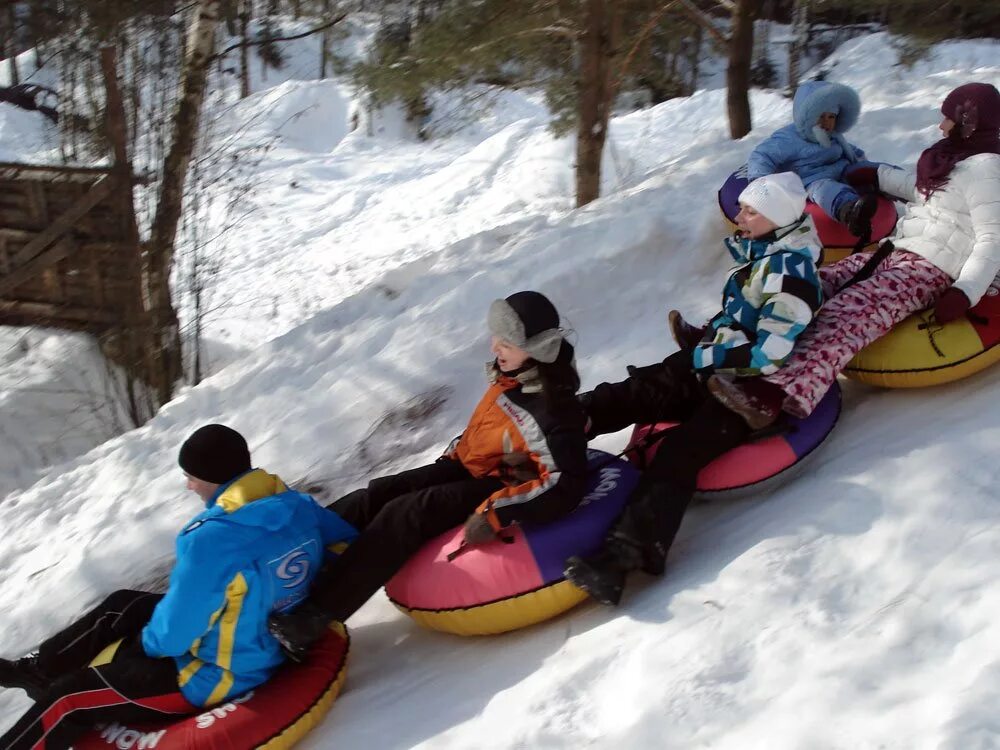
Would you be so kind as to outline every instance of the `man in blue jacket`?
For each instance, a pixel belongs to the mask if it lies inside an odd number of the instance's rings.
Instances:
[[[41,645],[36,654],[12,662],[0,659],[0,686],[24,688],[36,703],[0,741],[0,750],[55,750],[65,748],[97,723],[147,721],[193,713],[238,696],[266,681],[284,660],[280,646],[268,632],[267,617],[273,611],[288,611],[302,601],[324,560],[327,546],[348,542],[358,533],[336,514],[319,506],[311,497],[288,489],[278,477],[252,467],[245,438],[226,426],[215,424],[199,428],[181,447],[179,461],[189,488],[203,499],[207,507],[181,530],[176,543],[177,559],[166,594],[118,590],[87,615]],[[101,652],[120,641],[110,658]],[[89,666],[101,653],[100,666]]]

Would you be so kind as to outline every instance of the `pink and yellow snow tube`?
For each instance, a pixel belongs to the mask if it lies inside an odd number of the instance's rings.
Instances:
[[[345,679],[349,639],[346,629],[341,623],[334,623],[327,634],[312,648],[306,660],[300,664],[285,664],[267,683],[240,697],[178,720],[130,725],[115,723],[96,729],[74,744],[74,750],[107,750],[111,748],[155,748],[159,750],[233,750],[237,748],[279,750],[292,747],[321,722],[339,693]],[[118,642],[91,662],[96,665],[110,661]]]
[[[422,626],[459,635],[484,635],[506,632],[550,619],[587,599],[587,595],[563,578],[564,563],[569,556],[597,552],[607,531],[621,511],[640,474],[627,462],[600,451],[588,451],[590,470],[588,490],[579,507],[572,514],[546,525],[526,524],[511,528],[507,539],[472,549],[448,561],[448,555],[459,547],[462,537],[461,526],[430,541],[387,583],[386,592],[395,605]]]
[[[845,226],[827,215],[820,207],[811,201],[807,203],[806,210],[812,217],[824,249],[820,264],[832,264],[851,254],[858,240]],[[718,192],[719,206],[726,220],[735,228],[735,218],[739,211],[738,197],[749,183],[745,175],[745,165],[727,179]],[[888,198],[880,196],[876,213],[872,220],[872,234],[870,247],[894,231],[898,215],[894,205]]]
[[[839,386],[834,384],[807,419],[799,419],[786,415],[778,422],[772,436],[739,446],[719,457],[700,471],[697,482],[697,493],[704,497],[735,497],[772,489],[790,478],[803,462],[828,436],[837,422],[841,408],[841,395]],[[661,445],[660,440],[647,441],[645,436],[677,425],[668,422],[651,425],[638,425],[634,430],[627,453],[628,458],[640,468],[645,468]]]
[[[1000,279],[994,281],[982,299],[963,318],[941,325],[934,320],[933,309],[924,310],[904,320],[886,335],[859,352],[844,371],[848,377],[869,384],[892,388],[912,388],[936,385],[958,380],[983,370],[1000,359]]]

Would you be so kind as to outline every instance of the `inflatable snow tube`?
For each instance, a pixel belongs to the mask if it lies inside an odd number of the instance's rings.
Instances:
[[[798,419],[785,414],[776,425],[774,435],[739,446],[720,456],[700,471],[697,483],[697,494],[705,498],[736,497],[772,489],[791,478],[802,463],[826,438],[834,428],[841,410],[841,395],[839,386],[835,383],[807,419]],[[660,441],[655,439],[647,445],[643,443],[647,435],[676,425],[667,422],[651,425],[636,425],[626,455],[639,468],[646,467],[660,445]]]
[[[837,262],[852,253],[858,240],[844,225],[827,216],[821,208],[810,201],[805,209],[812,217],[824,249],[820,264],[829,264]],[[738,196],[748,184],[744,166],[730,175],[718,192],[719,207],[727,221],[735,227],[735,220],[739,210]],[[872,244],[890,235],[895,227],[897,219],[896,209],[893,202],[883,196],[879,196],[877,210],[872,220]]]
[[[449,561],[448,556],[462,542],[461,526],[430,541],[387,583],[386,591],[392,603],[422,626],[459,635],[485,635],[506,632],[550,619],[589,597],[562,577],[566,559],[573,554],[589,554],[599,549],[610,526],[619,515],[640,473],[625,461],[599,451],[588,451],[590,474],[587,493],[578,508],[568,516],[547,525],[526,524],[509,528],[507,540],[472,548]]]
[[[159,723],[130,725],[114,723],[98,728],[74,744],[74,750],[92,750],[154,748],[158,750],[232,750],[236,748],[279,750],[293,746],[322,721],[339,693],[345,678],[349,639],[343,624],[334,623],[325,637],[314,646],[306,660],[300,664],[288,664],[279,669],[270,681],[243,696],[192,715]],[[100,663],[100,657],[91,663]]]
[[[943,325],[936,323],[931,309],[913,315],[901,322],[894,329],[859,352],[843,372],[852,379],[878,386],[892,388],[913,388],[937,385],[961,379],[984,369],[1000,359],[1000,277],[997,278],[980,301],[962,318]]]

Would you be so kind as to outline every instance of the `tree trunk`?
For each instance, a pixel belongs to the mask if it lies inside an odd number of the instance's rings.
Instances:
[[[694,30],[694,39],[690,59],[690,83],[687,93],[689,95],[693,94],[697,89],[700,72],[700,62],[702,55],[701,51],[702,49],[704,30],[701,24],[696,24]]]
[[[753,46],[753,23],[763,0],[738,0],[733,12],[729,43],[729,60],[727,70],[727,107],[731,138],[735,140],[744,137],[751,129],[751,116],[748,91],[750,82],[750,74]]]
[[[171,301],[169,281],[173,265],[176,235],[183,204],[185,182],[191,157],[195,146],[218,18],[218,0],[199,0],[189,33],[180,95],[173,121],[171,143],[163,165],[155,215],[151,227],[147,268],[153,315],[154,333],[158,340],[160,380],[156,383],[161,403],[166,403],[172,394],[174,385],[181,374],[180,340],[178,320]]]
[[[324,29],[321,40],[321,53],[319,79],[326,79],[327,73],[330,64],[332,37],[332,29]],[[331,11],[331,0],[323,0],[322,9],[322,15],[324,22],[330,19]]]
[[[220,0],[220,18],[225,23],[226,33],[229,37],[235,37],[239,33],[238,18],[241,13],[242,0]]]
[[[240,62],[240,99],[246,98],[250,92],[249,33],[249,23],[252,11],[252,0],[241,0],[239,14],[239,31],[243,45],[239,48]]]
[[[788,79],[787,84],[789,95],[794,96],[797,88],[800,75],[800,69],[801,57],[808,41],[808,15],[809,5],[808,0],[795,0],[792,15],[791,33],[792,37],[789,47],[788,68]]]
[[[16,16],[15,3],[9,2],[0,21],[0,37],[10,41],[0,44],[0,54],[4,54],[8,59],[10,85],[18,85],[20,81],[16,57],[18,48],[16,29]]]
[[[142,288],[124,291],[127,296],[122,300],[123,324],[112,336],[103,338],[100,343],[106,357],[117,360],[126,373],[125,393],[128,400],[128,411],[133,426],[140,426],[151,418],[155,410],[144,396],[147,386],[156,379],[150,365],[154,360],[147,351],[148,337],[142,334],[146,331]],[[105,93],[105,129],[113,159],[117,194],[121,203],[122,216],[126,218],[129,245],[134,253],[121,261],[131,264],[137,269],[140,263],[140,239],[135,213],[132,184],[132,166],[128,149],[128,132],[126,111],[119,81],[117,49],[113,43],[100,48],[100,61]]]
[[[584,30],[580,40],[578,71],[578,104],[576,158],[576,206],[582,206],[600,197],[601,167],[602,154],[606,139],[612,101],[612,73],[621,13],[614,7],[614,0],[584,0]]]

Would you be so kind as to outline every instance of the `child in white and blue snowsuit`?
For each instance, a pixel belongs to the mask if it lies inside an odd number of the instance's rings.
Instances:
[[[791,353],[795,341],[810,322],[821,301],[817,265],[822,247],[810,215],[803,213],[792,217],[804,192],[799,180],[793,173],[778,173],[751,183],[739,196],[744,212],[758,204],[767,206],[776,219],[771,223],[783,225],[760,236],[735,236],[724,241],[727,250],[738,265],[732,270],[723,290],[722,311],[710,320],[702,338],[692,351],[693,365],[696,372],[708,374],[725,372],[737,376],[766,375],[777,371]],[[770,207],[779,191],[788,206]]]
[[[603,383],[581,397],[590,421],[588,437],[618,431],[631,424],[680,423],[666,434],[600,553],[589,557],[570,557],[565,570],[566,578],[604,604],[618,604],[627,572],[637,569],[660,575],[665,569],[666,556],[693,495],[699,471],[722,454],[745,442],[752,432],[743,417],[718,402],[710,386],[713,378],[754,376],[775,372],[790,355],[796,338],[807,326],[822,303],[817,268],[821,245],[810,216],[805,214],[806,192],[799,177],[790,172],[764,176],[749,185],[740,195],[741,211],[737,218],[741,231],[725,245],[738,264],[731,272],[723,289],[722,310],[703,330],[686,324],[677,311],[670,311],[671,330],[681,349],[658,364],[629,369],[630,377],[618,383]]]
[[[810,81],[798,86],[793,103],[793,123],[778,130],[754,149],[747,161],[747,178],[752,181],[766,175],[786,171],[797,173],[805,186],[809,199],[820,206],[827,215],[849,226],[852,232],[859,236],[870,230],[870,222],[877,205],[874,195],[860,195],[845,179],[846,174],[859,167],[877,167],[877,163],[866,161],[864,151],[846,140],[844,134],[856,124],[861,110],[860,98],[855,90],[847,86],[825,81]]]

